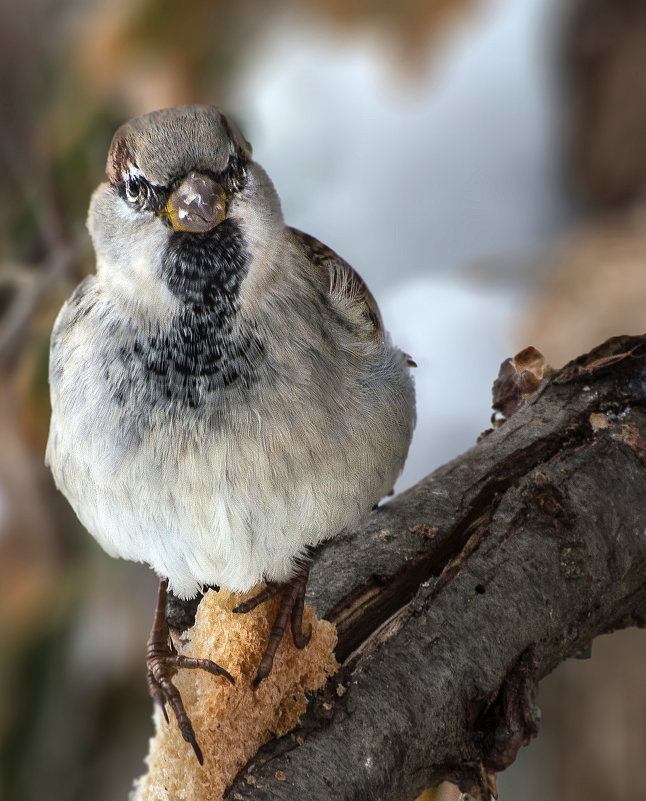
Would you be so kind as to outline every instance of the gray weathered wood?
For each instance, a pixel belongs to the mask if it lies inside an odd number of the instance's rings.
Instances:
[[[318,549],[311,574],[308,600],[338,625],[341,671],[311,704],[301,729],[264,747],[238,778],[226,797],[251,801],[354,801],[382,799],[408,801],[426,787],[448,778],[482,798],[495,786],[494,773],[511,764],[520,746],[536,733],[538,715],[533,703],[537,682],[563,660],[585,648],[596,635],[646,620],[646,336],[614,338],[545,381],[524,407],[467,452],[374,512],[362,529],[340,536]],[[252,773],[254,785],[243,778]]]

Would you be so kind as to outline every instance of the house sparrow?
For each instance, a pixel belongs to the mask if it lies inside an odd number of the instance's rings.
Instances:
[[[157,608],[147,652],[148,679],[153,698],[173,709],[184,737],[202,759],[189,718],[171,678],[178,668],[201,668],[234,681],[225,670],[209,660],[189,659],[174,652],[166,618],[166,592],[188,599],[212,584],[242,593],[265,581],[266,589],[236,609],[243,613],[275,594],[282,593],[280,609],[255,681],[268,674],[289,618],[295,644],[303,648],[310,637],[301,631],[309,548],[360,523],[391,488],[404,463],[415,422],[414,394],[407,356],[389,342],[374,298],[354,269],[319,241],[284,224],[279,199],[271,182],[234,126],[214,107],[194,105],[153,112],[126,123],[114,135],[107,160],[106,178],[91,198],[88,225],[96,254],[96,274],[86,277],[60,311],[51,339],[50,374],[52,417],[46,458],[57,483],[83,524],[109,554],[149,564],[161,577]]]

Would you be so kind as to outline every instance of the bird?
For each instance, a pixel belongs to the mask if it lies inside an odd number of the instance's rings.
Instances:
[[[295,646],[305,648],[311,632],[302,632],[302,614],[312,548],[319,543],[359,525],[393,486],[404,465],[415,424],[415,397],[410,357],[392,344],[373,295],[351,266],[321,241],[285,224],[277,191],[235,124],[213,105],[185,105],[151,112],[128,121],[114,133],[107,158],[106,177],[91,196],[87,225],[96,256],[96,272],[86,276],[63,306],[51,332],[49,375],[52,413],[45,459],[57,484],[85,528],[110,555],[148,564],[160,578],[157,603],[146,655],[148,686],[168,722],[167,703],[201,764],[204,759],[189,716],[172,679],[178,669],[201,669],[235,682],[229,672],[210,660],[186,658],[173,648],[166,615],[167,593],[189,600],[209,586],[243,594],[264,587],[233,611],[243,614],[274,595],[281,595],[279,609],[254,681],[256,685],[267,676],[289,621]]]

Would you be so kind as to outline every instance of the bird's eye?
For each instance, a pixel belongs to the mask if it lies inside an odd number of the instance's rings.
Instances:
[[[148,196],[148,183],[140,176],[128,174],[125,180],[125,192],[127,200],[131,203],[144,203]]]
[[[245,185],[247,178],[247,170],[245,164],[234,156],[230,161],[226,169],[221,175],[218,180],[227,191],[231,193],[240,191]]]

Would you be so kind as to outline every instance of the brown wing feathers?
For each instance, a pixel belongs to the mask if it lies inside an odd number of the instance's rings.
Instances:
[[[383,324],[377,303],[364,281],[353,268],[332,250],[314,237],[292,228],[293,233],[308,250],[312,264],[323,272],[329,283],[329,292],[330,296],[355,303],[361,307],[362,314],[373,327],[375,338],[382,338],[384,334]]]

